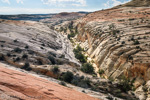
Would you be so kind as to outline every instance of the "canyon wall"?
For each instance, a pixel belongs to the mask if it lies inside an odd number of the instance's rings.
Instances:
[[[150,37],[150,9],[148,8],[142,7],[131,9],[133,8],[127,7],[123,7],[125,8],[103,10],[92,13],[84,17],[72,22],[67,22],[60,25],[55,26],[56,31],[57,30],[63,29],[66,30],[61,32],[69,34],[72,32],[76,32],[77,36],[73,39],[77,42],[85,49],[87,53],[94,61],[99,69],[105,71],[104,75],[108,78],[118,79],[122,79],[124,76],[131,79],[135,81],[134,84],[137,87],[144,83],[150,79],[149,75],[150,71],[149,67],[150,65],[150,51],[149,53],[150,47],[149,41]],[[72,25],[73,29],[72,28],[70,32],[70,25]]]

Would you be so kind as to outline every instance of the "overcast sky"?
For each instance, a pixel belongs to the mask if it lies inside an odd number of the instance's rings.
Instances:
[[[124,3],[128,2],[130,0],[0,0],[0,14],[46,14],[51,13],[68,12],[86,11],[94,11],[108,8]]]

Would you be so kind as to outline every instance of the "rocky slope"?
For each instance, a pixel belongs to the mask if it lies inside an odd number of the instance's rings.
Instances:
[[[0,99],[3,100],[81,100],[99,100],[94,98],[93,98],[83,93],[79,92],[76,91],[70,88],[65,87],[49,81],[41,78],[40,77],[36,77],[24,72],[21,72],[4,67],[4,64],[0,64]]]
[[[75,20],[86,15],[87,14],[89,13],[85,12],[73,12],[69,13],[67,12],[64,12],[56,14],[49,18],[46,18],[39,21],[41,22],[50,24],[49,25],[49,27],[50,25],[53,30],[53,26],[56,25],[60,24],[67,21]]]
[[[31,22],[4,20],[0,20],[0,51],[1,55],[7,56],[6,57],[8,61],[9,58],[9,62],[13,61],[14,63],[19,64],[27,62],[34,65],[49,64],[60,64],[60,65],[65,63],[72,64],[78,63],[74,57],[74,55],[72,51],[72,46],[71,46],[66,38],[60,34],[51,30],[48,26],[41,23],[35,22]]]
[[[62,25],[58,25],[54,28],[58,31],[61,29],[63,29],[62,33],[66,33],[71,34],[69,33],[73,32],[78,35],[73,39],[75,42],[80,44],[84,48],[91,59],[95,62],[97,66],[100,70],[104,70],[105,73],[102,75],[106,78],[113,79],[117,79],[122,80],[124,76],[125,77],[126,77],[133,81],[135,88],[136,88],[142,85],[145,85],[150,79],[149,75],[150,71],[150,55],[150,51],[149,53],[150,47],[149,41],[150,37],[150,8],[148,7],[140,7],[132,8],[128,7],[125,7],[116,9],[113,8],[95,12],[88,15],[73,22],[67,23],[63,23]],[[142,94],[142,99],[148,98],[149,92],[146,88],[146,93]],[[138,94],[137,97],[141,97],[141,94]],[[71,30],[70,26],[72,26]]]
[[[94,97],[106,100],[109,100],[106,98],[117,98],[118,100],[122,100],[121,98],[131,99],[135,99],[135,96],[131,94],[133,93],[127,94],[124,90],[120,89],[121,85],[117,83],[113,83],[110,81],[105,79],[101,79],[91,75],[86,74],[79,70],[80,69],[79,67],[80,63],[76,60],[72,51],[72,46],[67,38],[59,33],[52,30],[45,24],[37,22],[27,21],[20,21],[4,20],[0,20],[0,61],[4,63],[12,65],[15,67],[27,70],[28,71],[35,72],[36,74],[40,74],[57,79],[59,79],[63,80],[63,75],[69,71],[69,72],[73,73],[72,81],[70,83],[77,86],[82,87],[82,89],[76,89],[78,90],[85,93],[92,95]],[[56,67],[58,67],[58,72],[56,73],[54,69]],[[9,87],[9,84],[6,86]]]
[[[114,8],[121,7],[150,7],[150,0],[132,0],[129,2],[125,4],[121,5],[120,5]]]

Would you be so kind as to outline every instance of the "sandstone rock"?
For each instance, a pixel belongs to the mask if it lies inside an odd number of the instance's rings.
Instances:
[[[28,73],[21,72],[6,68],[2,65],[0,64],[0,99],[5,100],[81,100],[99,100],[97,99],[93,98],[83,93],[78,92],[72,89],[65,87],[62,86],[44,79],[27,74]]]
[[[136,89],[135,94],[140,100],[146,100],[146,95],[144,91],[143,90],[143,86],[140,86],[140,87]]]

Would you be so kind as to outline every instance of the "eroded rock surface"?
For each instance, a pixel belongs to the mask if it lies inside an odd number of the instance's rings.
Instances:
[[[70,88],[64,87],[55,83],[49,81],[41,78],[30,75],[27,73],[17,71],[10,69],[4,67],[3,64],[0,64],[0,99],[3,100],[98,100],[87,95],[76,91]]]
[[[66,31],[66,29],[69,30],[69,26],[72,25],[73,29],[70,29],[77,33],[77,37],[73,39],[75,42],[80,44],[86,51],[86,52],[92,60],[94,60],[96,64],[99,69],[104,70],[106,78],[112,79],[122,79],[124,76],[132,80],[134,80],[134,84],[135,88],[139,87],[141,85],[145,84],[150,78],[149,72],[150,70],[150,51],[149,53],[150,47],[149,41],[150,37],[150,8],[148,7],[134,7],[136,8],[128,7],[122,7],[124,8],[113,9],[109,9],[98,11],[97,11],[77,20],[70,24],[71,23],[64,23],[61,25],[56,26],[55,29],[58,30],[63,26],[66,26],[63,28],[69,35],[71,31]],[[66,32],[61,32],[64,33]]]
[[[0,20],[0,53],[4,55],[5,56],[7,56],[5,60],[6,60],[10,63],[11,62],[15,63],[14,62],[18,64],[26,62],[31,62],[29,63],[34,65],[51,64],[63,64],[65,63],[72,64],[78,63],[76,60],[72,51],[72,47],[70,44],[70,43],[65,37],[58,33],[52,30],[46,25],[42,23],[35,22],[29,21],[18,21],[4,20]]]

